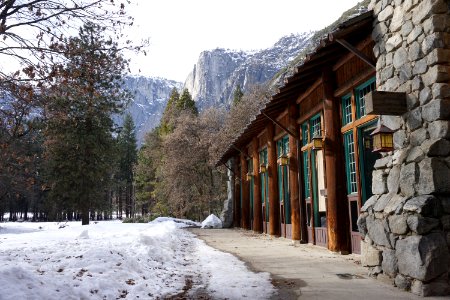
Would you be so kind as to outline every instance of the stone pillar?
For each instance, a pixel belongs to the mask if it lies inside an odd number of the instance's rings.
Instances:
[[[373,0],[370,5],[374,12],[375,20],[372,35],[375,41],[374,53],[377,60],[377,89],[383,91],[406,93],[408,112],[400,117],[382,116],[383,124],[397,131],[394,135],[395,152],[388,153],[374,164],[376,169],[373,174],[373,195],[362,208],[362,214],[358,221],[360,230],[365,239],[362,249],[363,261],[372,275],[390,279],[398,287],[423,296],[449,294],[450,198],[450,39],[449,26],[450,22],[449,1],[441,0],[425,0],[389,1]],[[368,258],[378,255],[379,260],[372,260]]]
[[[246,179],[246,176],[248,172],[248,167],[246,157],[242,152],[240,156],[241,160],[241,175],[242,181],[241,179],[242,197],[242,207],[241,222],[242,228],[247,229],[247,230],[251,229],[250,222],[250,214],[249,187],[249,183]]]
[[[232,227],[233,223],[234,215],[234,202],[235,204],[234,198],[235,194],[234,191],[235,185],[234,187],[235,176],[234,172],[231,171],[233,166],[233,158],[232,158],[226,163],[229,169],[227,171],[227,178],[228,176],[227,185],[227,198],[224,202],[224,206],[220,216],[221,221],[224,228],[228,228]]]
[[[346,173],[342,161],[343,154],[340,127],[340,110],[339,99],[335,99],[333,93],[334,90],[333,85],[334,80],[331,71],[323,73],[324,91],[325,95],[324,106],[325,143],[324,148],[326,171],[327,207],[327,221],[328,249],[335,252],[349,253],[351,249],[348,202],[346,194],[345,177],[341,175]]]
[[[292,233],[292,241],[300,241],[301,237],[300,208],[299,195],[299,179],[298,174],[299,170],[298,157],[298,138],[289,135],[289,176],[290,198],[291,211]],[[289,130],[294,133],[299,134],[299,127],[297,123],[298,113],[298,107],[295,103],[289,105]]]
[[[258,149],[259,147],[259,143],[258,138],[255,137],[252,142],[252,155],[254,180],[253,191],[253,230],[256,232],[261,233],[263,232],[262,223],[262,211],[261,206],[262,208],[261,189],[261,181],[259,171],[259,164],[260,166],[259,157],[259,153]]]
[[[268,146],[268,167],[269,189],[269,221],[270,223],[269,234],[273,236],[280,236],[280,212],[279,203],[278,184],[277,163],[276,144],[274,140],[274,124],[269,124],[267,128]]]

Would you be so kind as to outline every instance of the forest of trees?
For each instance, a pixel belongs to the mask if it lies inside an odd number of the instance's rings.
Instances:
[[[0,57],[14,60],[20,67],[9,73],[0,68],[0,222],[6,216],[11,222],[20,219],[38,221],[81,220],[83,225],[94,219],[153,217],[163,215],[200,220],[212,213],[219,215],[226,196],[226,169],[214,165],[223,150],[267,100],[269,92],[263,87],[253,87],[244,94],[239,85],[234,94],[234,100],[230,110],[214,108],[199,111],[187,89],[180,91],[173,89],[159,126],[147,134],[141,149],[137,149],[134,124],[130,115],[123,116],[123,123],[119,128],[112,119],[122,114],[133,95],[123,89],[123,79],[128,71],[128,62],[123,55],[124,50],[142,51],[143,44],[138,46],[119,42],[120,29],[132,21],[126,15],[125,6],[106,0],[87,1],[73,0],[71,6],[66,6],[64,1],[8,1],[0,2]],[[24,38],[17,33],[16,28],[29,29],[37,35]]]

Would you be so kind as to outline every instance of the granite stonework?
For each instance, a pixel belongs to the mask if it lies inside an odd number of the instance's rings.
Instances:
[[[382,122],[396,131],[394,135],[394,151],[387,153],[376,162],[373,174],[373,195],[362,208],[358,223],[360,232],[363,237],[362,248],[362,263],[369,268],[369,274],[384,280],[388,279],[397,287],[421,296],[449,295],[450,235],[450,0],[372,0],[369,7],[374,13],[374,24],[372,36],[375,42],[374,53],[377,59],[377,91],[406,92],[408,112],[401,116],[381,116]]]

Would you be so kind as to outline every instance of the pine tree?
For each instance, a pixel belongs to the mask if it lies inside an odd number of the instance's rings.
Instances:
[[[198,115],[198,110],[196,106],[195,102],[187,89],[185,88],[177,103],[176,102],[176,106],[180,111],[183,110],[191,111],[194,115]]]
[[[89,214],[91,209],[102,207],[101,201],[105,199],[105,192],[111,172],[110,156],[113,155],[113,142],[112,133],[114,129],[112,118],[113,113],[120,113],[130,96],[122,88],[124,74],[127,69],[128,63],[123,57],[116,42],[103,36],[103,28],[88,22],[79,31],[79,36],[70,38],[64,51],[67,62],[64,68],[58,72],[55,84],[47,92],[49,102],[45,112],[47,119],[45,154],[48,161],[47,173],[51,188],[50,195],[54,209],[57,213],[68,206],[80,212],[83,225],[89,224]]]
[[[173,119],[176,107],[176,105],[179,101],[180,96],[178,90],[174,87],[171,92],[171,94],[169,99],[167,103],[161,119],[160,124],[159,131],[161,135],[165,135],[169,133],[173,130]]]
[[[233,105],[235,106],[239,103],[240,103],[242,98],[244,94],[241,89],[240,85],[238,84],[234,92]]]
[[[118,195],[123,194],[125,202],[125,211],[127,217],[132,217],[134,214],[134,207],[135,207],[133,191],[133,168],[137,161],[137,147],[135,133],[135,128],[133,120],[130,114],[127,114],[124,119],[123,128],[118,136],[118,152],[119,168],[117,176],[120,183],[120,189],[124,191]]]

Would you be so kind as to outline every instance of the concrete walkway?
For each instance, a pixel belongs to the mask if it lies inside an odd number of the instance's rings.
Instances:
[[[396,299],[424,299],[407,292],[402,291],[389,284],[367,277],[367,269],[360,266],[359,255],[338,255],[320,247],[309,245],[293,245],[291,241],[283,238],[270,238],[269,236],[238,229],[197,229],[188,229],[209,245],[219,250],[230,253],[238,257],[247,264],[250,269],[257,272],[269,272],[272,276],[272,282],[278,289],[278,294],[273,299],[358,299],[366,300],[373,299],[381,300]],[[445,299],[428,297],[427,299]]]

